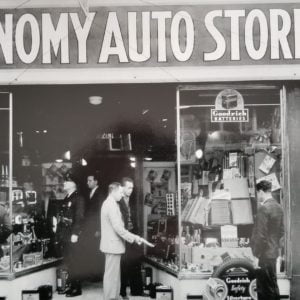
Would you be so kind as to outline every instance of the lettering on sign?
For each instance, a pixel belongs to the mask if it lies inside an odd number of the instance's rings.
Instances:
[[[287,64],[299,64],[300,50],[300,5],[296,3],[289,3],[265,6],[257,4],[254,8],[251,4],[240,6],[224,5],[217,9],[214,5],[174,6],[164,6],[161,10],[157,10],[155,6],[125,7],[92,7],[87,15],[78,8],[49,8],[41,9],[35,8],[12,10],[3,8],[0,12],[0,67],[5,68],[14,68],[29,65],[39,68],[109,67],[182,66],[220,65]]]

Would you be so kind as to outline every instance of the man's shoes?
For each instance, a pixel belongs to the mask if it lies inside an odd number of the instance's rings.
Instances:
[[[131,293],[132,296],[146,297],[149,297],[149,294],[141,293]]]
[[[66,297],[75,297],[81,295],[82,295],[82,290],[79,288],[75,288],[73,289],[69,289],[66,293]]]
[[[57,290],[57,293],[60,294],[65,294],[67,292],[68,288],[64,288],[66,289],[61,289]]]

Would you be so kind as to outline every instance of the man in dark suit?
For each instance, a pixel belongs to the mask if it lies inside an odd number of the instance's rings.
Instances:
[[[251,246],[253,253],[258,259],[260,268],[257,272],[257,288],[258,300],[276,300],[280,299],[279,289],[277,284],[276,271],[276,260],[279,255],[279,250],[283,245],[284,232],[283,209],[272,196],[271,190],[272,184],[265,180],[261,180],[256,186],[257,194],[257,198],[260,203],[257,213],[256,220],[251,239]]]
[[[125,254],[121,257],[121,285],[120,294],[124,299],[128,299],[126,291],[127,286],[130,285],[131,296],[139,296],[143,295],[143,285],[141,273],[141,258],[143,254],[142,249],[135,244],[130,243],[126,242],[126,250]],[[134,186],[133,179],[126,177],[124,177],[121,182],[123,190],[123,198],[119,201],[120,208],[124,222],[125,227],[130,233],[138,234],[138,228],[136,220],[133,215],[133,206],[130,197],[133,191]]]
[[[102,192],[99,187],[99,182],[98,177],[96,172],[94,173],[90,173],[87,178],[87,185],[90,191],[86,201],[86,206],[85,223],[83,235],[83,245],[85,250],[86,262],[87,263],[86,267],[88,274],[88,278],[93,281],[102,279],[104,270],[104,254],[99,252],[100,234],[100,213],[101,207],[105,198]]]
[[[80,265],[79,261],[81,256],[81,251],[79,241],[82,230],[82,225],[84,217],[85,210],[85,206],[84,199],[77,190],[77,186],[72,176],[69,176],[64,183],[64,189],[67,194],[65,198],[66,205],[63,218],[65,222],[69,224],[69,229],[65,240],[66,242],[66,247],[64,257],[64,261],[69,273],[68,280],[68,288],[66,291],[66,297],[74,297],[82,294],[81,285],[81,274]]]

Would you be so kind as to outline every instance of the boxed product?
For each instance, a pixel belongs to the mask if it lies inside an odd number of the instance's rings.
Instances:
[[[156,289],[156,300],[173,300],[173,291],[171,287],[167,286],[157,286]]]
[[[33,252],[35,253],[23,254],[23,265],[24,267],[28,267],[30,266],[42,264],[43,260],[43,256],[42,252]]]

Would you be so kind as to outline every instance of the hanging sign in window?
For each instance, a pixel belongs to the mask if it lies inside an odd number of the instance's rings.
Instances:
[[[215,103],[215,109],[211,109],[211,122],[249,122],[249,110],[244,108],[244,100],[241,94],[237,91],[233,89],[224,89],[217,95]]]

